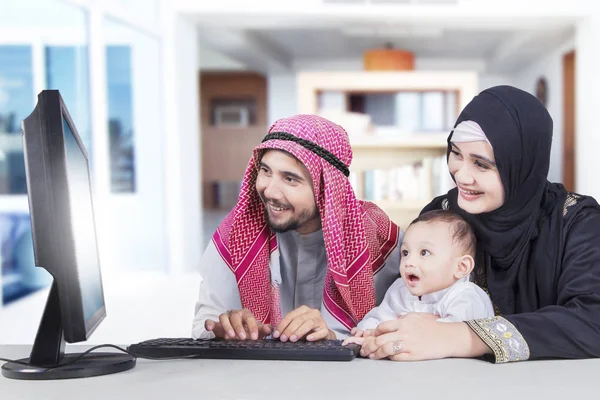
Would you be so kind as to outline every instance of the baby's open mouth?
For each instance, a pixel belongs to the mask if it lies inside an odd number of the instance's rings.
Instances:
[[[415,283],[419,281],[420,279],[419,277],[414,274],[407,274],[406,276],[407,280],[411,283]]]

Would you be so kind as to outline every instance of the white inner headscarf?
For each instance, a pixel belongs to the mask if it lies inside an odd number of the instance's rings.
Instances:
[[[469,120],[460,122],[454,130],[451,141],[457,143],[471,142],[478,141],[486,141],[493,148],[479,124],[474,121]]]

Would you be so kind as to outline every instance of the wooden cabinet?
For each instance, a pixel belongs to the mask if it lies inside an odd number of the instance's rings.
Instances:
[[[202,72],[200,76],[200,108],[201,128],[203,203],[204,208],[229,210],[236,204],[239,191],[239,186],[254,148],[264,136],[268,128],[267,121],[267,82],[264,76],[252,72]]]

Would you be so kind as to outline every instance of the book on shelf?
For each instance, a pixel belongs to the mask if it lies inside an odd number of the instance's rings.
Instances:
[[[365,200],[378,201],[414,201],[426,199],[429,195],[431,182],[423,163],[417,163],[389,169],[378,169],[366,170],[362,172],[362,193],[358,194]],[[356,177],[353,186],[355,190],[359,190]]]
[[[386,169],[375,168],[358,172],[352,171],[350,175],[350,182],[357,196],[362,199],[377,202],[403,202],[424,203],[428,202],[436,196],[445,193],[455,185],[448,172],[445,157],[428,157],[417,163]]]
[[[319,94],[318,109],[320,115],[337,123],[346,129],[350,136],[373,135],[380,136],[405,136],[417,132],[424,134],[430,133],[449,132],[452,128],[458,112],[457,102],[458,98],[456,92],[451,90],[437,90],[433,91],[401,91],[389,93],[375,93],[353,94],[349,98],[359,98],[360,105],[348,108],[348,98],[346,93],[338,91],[324,91]]]

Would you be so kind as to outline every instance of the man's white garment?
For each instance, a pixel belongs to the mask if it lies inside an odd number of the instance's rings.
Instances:
[[[271,254],[269,264],[272,283],[279,288],[282,316],[303,305],[320,310],[324,320],[332,331],[341,339],[349,335],[349,330],[330,314],[323,303],[323,293],[327,264],[323,234],[321,230],[303,236],[294,231],[276,234],[278,249]],[[193,320],[192,338],[213,338],[214,334],[205,330],[204,326],[206,319],[219,320],[219,315],[229,310],[238,310],[242,308],[236,279],[234,274],[221,257],[212,240],[202,256],[200,271],[202,278],[199,297],[195,307],[195,316]],[[376,303],[380,304],[389,286],[399,277],[400,249],[399,243],[392,251],[386,262],[375,275]],[[398,243],[402,242],[403,233],[401,231]]]

